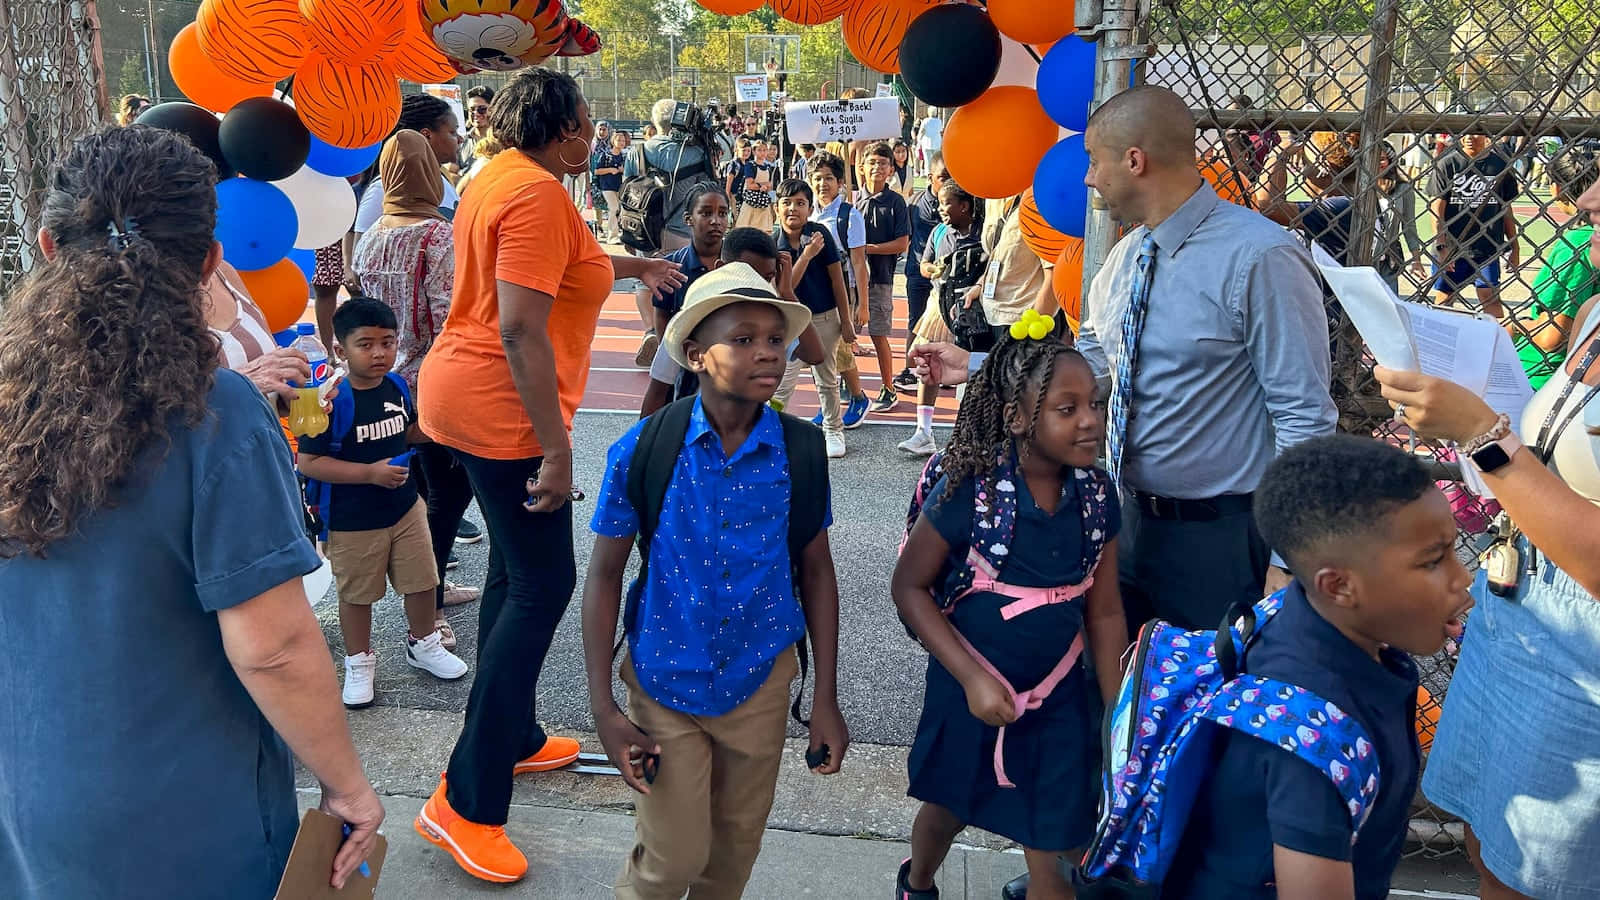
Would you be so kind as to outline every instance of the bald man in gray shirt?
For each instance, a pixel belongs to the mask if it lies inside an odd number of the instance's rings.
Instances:
[[[1334,431],[1337,415],[1330,393],[1329,335],[1320,281],[1307,250],[1285,229],[1249,209],[1221,201],[1195,169],[1194,120],[1180,97],[1161,87],[1139,87],[1120,94],[1095,111],[1085,137],[1091,161],[1088,180],[1121,223],[1139,223],[1116,245],[1087,295],[1078,346],[1109,390],[1109,466],[1122,485],[1124,520],[1120,543],[1122,588],[1131,628],[1156,615],[1187,628],[1215,628],[1233,602],[1253,602],[1288,578],[1280,568],[1269,572],[1270,552],[1254,527],[1252,492],[1275,454],[1298,442]],[[1129,309],[1142,302],[1142,316]]]

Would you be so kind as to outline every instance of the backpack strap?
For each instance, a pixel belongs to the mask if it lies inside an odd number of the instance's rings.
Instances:
[[[779,413],[790,477],[791,489],[787,542],[796,601],[802,602],[801,560],[807,547],[823,529],[831,490],[830,476],[822,432],[816,425],[791,415]],[[798,645],[801,685],[790,708],[792,719],[809,728],[810,721],[800,713],[809,664],[807,635],[803,632]]]
[[[625,493],[639,518],[637,541],[640,559],[639,574],[629,591],[623,615],[623,634],[615,648],[620,650],[623,640],[636,628],[639,602],[643,587],[647,583],[650,545],[658,525],[666,493],[673,477],[692,413],[695,398],[687,398],[672,403],[653,414],[644,423],[629,464]]]
[[[346,384],[346,389],[337,391],[330,401],[329,422],[329,446],[326,455],[336,458],[342,450],[343,439],[353,425],[355,403],[353,394]],[[322,540],[327,540],[331,515],[332,484],[315,479],[305,478],[304,494],[307,505],[317,508],[322,522],[322,529],[318,537]],[[402,392],[409,399],[409,392],[401,379],[393,373],[388,373],[388,377],[399,380]]]
[[[1268,677],[1245,674],[1229,681],[1203,703],[1197,715],[1218,725],[1263,740],[1295,755],[1325,776],[1340,795],[1350,819],[1353,843],[1376,801],[1379,783],[1379,764],[1376,751],[1359,722],[1335,704],[1304,688]]]

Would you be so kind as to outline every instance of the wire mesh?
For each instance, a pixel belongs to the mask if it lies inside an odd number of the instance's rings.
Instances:
[[[1198,160],[1226,199],[1250,205],[1318,243],[1344,265],[1374,265],[1403,299],[1494,316],[1511,335],[1535,388],[1562,364],[1574,314],[1589,297],[1600,293],[1600,278],[1583,249],[1591,232],[1571,204],[1595,179],[1600,143],[1600,50],[1592,8],[1585,0],[1336,0],[1154,0],[1146,22],[1152,54],[1140,67],[1143,82],[1166,85],[1184,96],[1196,114]],[[1336,300],[1327,294],[1334,370],[1332,389],[1342,429],[1409,447],[1412,436],[1377,393],[1370,356]],[[1457,514],[1459,555],[1474,566],[1496,507],[1462,490],[1455,455],[1445,446],[1417,438],[1414,452],[1434,469]],[[1418,730],[1429,744],[1455,660],[1448,651],[1421,663]],[[1411,853],[1441,855],[1460,851],[1462,831],[1419,797]]]

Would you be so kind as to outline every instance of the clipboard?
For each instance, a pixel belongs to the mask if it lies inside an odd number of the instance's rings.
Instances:
[[[334,859],[343,842],[343,822],[315,808],[308,808],[305,812],[276,894],[276,900],[369,900],[374,897],[387,849],[387,839],[380,833],[366,862],[370,875],[364,876],[358,871],[351,876],[342,890],[335,890],[329,883]]]

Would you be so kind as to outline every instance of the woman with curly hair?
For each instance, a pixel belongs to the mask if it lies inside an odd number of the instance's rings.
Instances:
[[[329,876],[341,886],[371,849],[384,813],[352,746],[325,644],[300,580],[320,563],[304,532],[298,489],[275,414],[246,377],[219,367],[219,340],[207,327],[202,287],[216,271],[214,166],[181,136],[137,124],[80,138],[58,166],[44,198],[39,239],[44,261],[17,285],[0,309],[0,642],[0,681],[11,686],[0,716],[0,895],[10,898],[223,896],[265,898],[274,894],[296,831],[293,751],[323,785],[322,807],[354,829]]]

